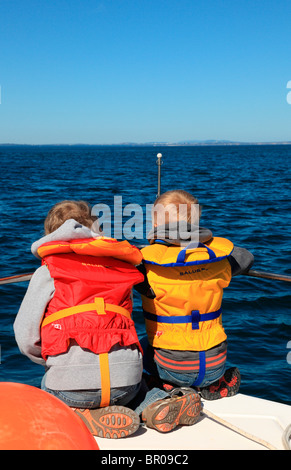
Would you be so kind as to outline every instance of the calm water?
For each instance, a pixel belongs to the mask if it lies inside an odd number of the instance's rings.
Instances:
[[[291,204],[291,177],[290,173],[291,155],[291,146],[164,147],[138,147],[14,146],[8,147],[0,146],[1,182],[0,206],[1,210],[0,229],[1,248],[0,267],[0,277],[34,271],[38,266],[38,261],[31,256],[30,246],[33,241],[43,235],[43,221],[52,204],[64,199],[84,199],[93,204],[104,203],[113,208],[113,196],[123,196],[123,207],[129,203],[139,203],[143,208],[154,201],[157,191],[157,175],[156,154],[160,151],[163,155],[162,178],[162,191],[181,187],[195,195],[203,207],[201,224],[211,229],[215,235],[230,238],[236,245],[247,247],[255,256],[254,269],[291,274],[290,216]],[[228,335],[229,345],[229,365],[236,365],[240,368],[242,376],[241,392],[252,395],[291,404],[291,367],[286,358],[291,349],[290,283],[241,276],[234,279],[225,293],[223,308],[224,325]],[[20,354],[14,339],[13,323],[28,283],[0,286],[1,324],[1,351],[0,380],[19,382],[39,386],[43,371],[42,367],[36,365]],[[144,333],[140,298],[135,294],[135,319],[140,336]]]

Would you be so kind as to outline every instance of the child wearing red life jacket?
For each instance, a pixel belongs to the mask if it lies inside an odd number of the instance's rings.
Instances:
[[[126,405],[138,394],[142,376],[142,354],[134,324],[131,317],[132,307],[131,293],[133,286],[144,284],[144,275],[135,267],[143,261],[140,251],[126,241],[105,238],[94,232],[95,217],[91,216],[90,206],[83,201],[64,201],[52,207],[45,221],[45,236],[32,244],[32,252],[42,263],[33,275],[14,324],[15,337],[21,352],[37,363],[45,366],[45,374],[42,381],[42,389],[56,396],[74,409],[87,425],[94,435],[111,438],[125,437],[135,432],[141,424],[138,415]]]
[[[147,333],[147,339],[143,342],[145,367],[149,373],[168,385],[192,387],[197,388],[203,398],[212,400],[236,394],[240,385],[240,374],[236,366],[226,370],[227,344],[227,337],[222,324],[222,303],[223,291],[229,284],[232,277],[248,270],[254,262],[253,255],[245,249],[233,246],[232,242],[223,238],[213,237],[211,231],[199,226],[200,210],[197,199],[185,191],[175,190],[163,194],[154,202],[153,227],[148,236],[150,245],[142,250],[148,280],[155,294],[154,300],[143,296],[143,307]]]

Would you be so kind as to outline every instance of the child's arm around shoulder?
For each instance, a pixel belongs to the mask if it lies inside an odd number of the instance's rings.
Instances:
[[[136,266],[136,267],[144,276],[144,280],[143,282],[139,284],[134,286],[134,289],[142,295],[146,296],[146,297],[154,299],[156,297],[155,296],[154,292],[149,283],[147,277],[146,269],[144,264],[143,262]]]
[[[14,328],[15,338],[21,353],[25,355],[34,362],[43,365],[46,363],[41,356],[40,331],[40,325],[48,303],[54,295],[54,282],[45,264],[36,270],[32,277],[27,290],[20,307],[13,326]]]

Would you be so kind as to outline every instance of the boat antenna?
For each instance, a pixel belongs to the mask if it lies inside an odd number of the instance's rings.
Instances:
[[[158,190],[157,197],[161,196],[160,195],[161,187],[161,166],[163,163],[162,159],[162,155],[163,154],[159,153],[157,155],[157,160],[156,162],[158,166]]]

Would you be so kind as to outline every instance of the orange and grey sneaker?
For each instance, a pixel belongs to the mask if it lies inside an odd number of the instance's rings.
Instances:
[[[171,391],[171,397],[159,400],[149,405],[142,413],[142,419],[147,427],[155,429],[161,433],[165,433],[173,430],[179,425],[193,425],[198,421],[201,410],[201,401],[199,396],[193,389],[183,388],[177,388]]]
[[[74,409],[75,413],[83,420],[90,431],[94,435],[100,437],[112,439],[127,437],[137,431],[140,425],[140,420],[138,415],[132,410],[123,406],[119,406],[111,406],[95,409]]]
[[[240,387],[241,380],[241,376],[238,368],[234,367],[227,369],[223,376],[218,380],[212,384],[199,390],[201,397],[207,400],[214,400],[226,397],[234,396],[238,391]]]

